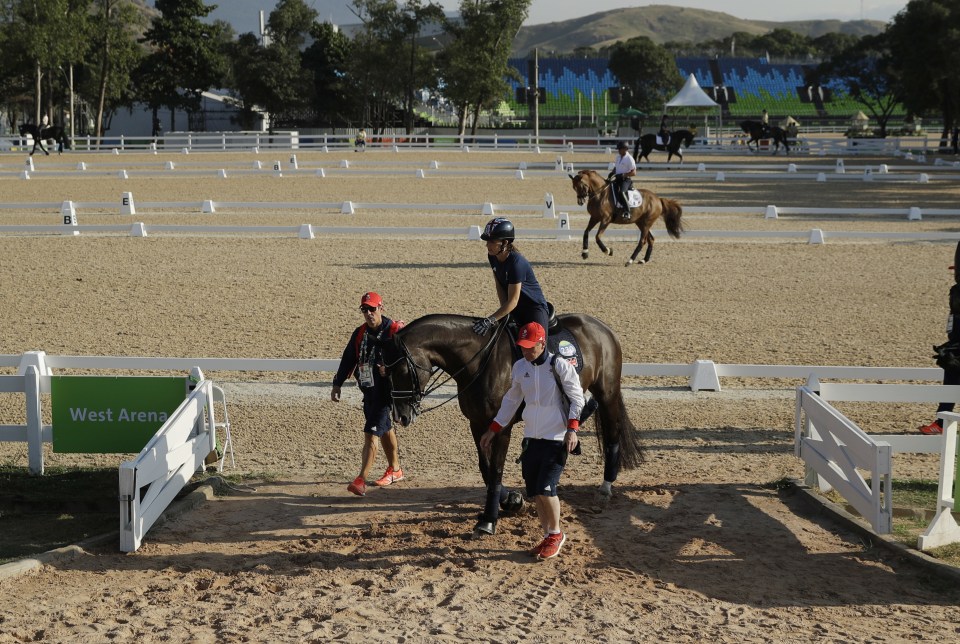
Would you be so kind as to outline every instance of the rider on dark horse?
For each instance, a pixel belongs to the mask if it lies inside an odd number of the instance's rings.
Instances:
[[[761,134],[762,138],[769,139],[771,134],[769,123],[769,117],[768,113],[766,109],[763,109],[761,116]]]
[[[658,135],[661,139],[662,143],[665,149],[669,145],[670,137],[670,131],[668,125],[669,116],[665,113],[662,116],[659,128]]]
[[[636,163],[634,159],[628,152],[628,145],[622,141],[617,144],[618,155],[613,169],[608,176],[608,180],[612,181],[612,192],[615,209],[615,216],[629,220],[631,216],[628,201],[628,193],[633,187],[631,176],[636,176]]]

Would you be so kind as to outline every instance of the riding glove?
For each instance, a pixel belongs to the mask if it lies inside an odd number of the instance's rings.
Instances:
[[[472,330],[477,334],[482,336],[487,334],[496,324],[496,319],[492,316],[478,320],[472,325]]]

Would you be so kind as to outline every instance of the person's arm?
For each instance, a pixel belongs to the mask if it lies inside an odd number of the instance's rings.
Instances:
[[[578,432],[579,428],[579,418],[585,404],[585,398],[576,369],[565,360],[558,356],[553,367],[559,377],[559,381],[564,393],[570,401],[567,424],[567,430],[564,436],[564,445],[567,452],[571,453],[576,449],[579,442]]]
[[[505,291],[498,282],[498,295],[500,296],[501,306],[491,315],[497,320],[502,319],[515,309],[519,301],[522,288],[521,283],[509,284]]]
[[[497,434],[506,426],[514,416],[523,399],[523,395],[520,384],[520,380],[516,377],[512,377],[511,387],[504,396],[499,410],[488,429],[481,437],[479,442],[479,446],[484,453],[489,452],[490,447]]]
[[[334,402],[339,402],[343,383],[354,373],[357,363],[356,349],[354,344],[357,330],[352,335],[343,352],[338,370],[334,377],[331,392],[331,400]]]

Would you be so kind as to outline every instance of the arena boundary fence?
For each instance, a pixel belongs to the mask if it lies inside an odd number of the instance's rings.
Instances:
[[[943,435],[869,435],[827,401],[940,403],[945,402],[960,402],[960,386],[888,384],[859,384],[823,383],[811,378],[808,384],[797,388],[795,419],[795,455],[805,463],[805,484],[825,492],[835,489],[880,535],[892,532],[893,513],[892,482],[893,473],[892,454],[900,452],[940,454],[937,506],[934,519],[918,540],[918,549],[924,550],[960,541],[960,530],[953,516],[957,453],[957,421],[960,415],[944,412],[937,415],[945,421]],[[870,482],[865,481],[861,471],[869,472]]]
[[[270,132],[171,132],[159,137],[106,137],[78,136],[73,140],[72,153],[137,152],[163,151],[218,152],[260,150],[353,150],[354,134],[309,134],[296,131]],[[367,136],[366,150],[384,149],[396,151],[451,150],[472,151],[597,151],[609,149],[620,140],[633,140],[633,133],[622,136],[599,134],[595,136],[576,136],[563,133],[534,136],[532,132],[495,133],[473,135],[418,133],[387,133]],[[825,155],[896,154],[905,151],[934,152],[940,148],[941,139],[939,135],[903,137],[889,137],[884,139],[844,138],[806,135],[790,141],[798,154]],[[732,129],[721,132],[708,127],[704,134],[696,138],[695,149],[706,154],[743,154],[745,141],[741,131]],[[0,140],[0,149],[19,151],[25,147],[29,138],[7,136]]]
[[[224,431],[224,439],[217,461],[217,471],[222,471],[228,455],[235,466],[230,425],[224,390],[202,376],[202,372],[193,366],[190,377],[199,379],[191,392],[133,460],[124,462],[119,467],[118,485],[120,509],[120,551],[132,552],[138,549],[147,531],[155,524],[169,504],[196,473],[206,467],[208,457],[217,451],[217,429]],[[20,375],[0,375],[0,392],[26,394],[26,423],[22,425],[0,425],[0,442],[27,442],[28,472],[33,475],[44,474],[43,443],[52,443],[54,427],[42,423],[41,394],[50,394],[50,369],[45,365],[42,352],[30,352],[22,357]],[[218,420],[214,413],[218,406],[222,410],[223,420]],[[9,356],[4,356],[3,364],[10,364]]]

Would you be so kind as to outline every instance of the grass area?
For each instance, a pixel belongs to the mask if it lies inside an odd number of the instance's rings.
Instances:
[[[897,541],[912,549],[917,549],[918,538],[928,527],[932,519],[925,515],[936,510],[938,486],[937,481],[905,479],[892,481],[892,495],[894,506],[894,516],[891,536]],[[926,551],[926,554],[960,568],[960,542]],[[834,490],[823,495],[832,502],[845,508],[852,514],[858,514],[855,510],[849,507],[843,497]]]
[[[78,542],[119,528],[118,469],[82,469],[51,468],[42,476],[30,476],[24,467],[0,466],[0,564]]]
[[[43,476],[30,476],[24,467],[0,465],[0,564],[30,556],[79,542],[89,538],[119,530],[118,469],[48,468]],[[245,477],[219,475],[229,483],[240,484],[250,480],[267,481],[275,478],[276,474],[264,473]],[[199,472],[180,494],[185,494],[207,479],[211,475]]]

